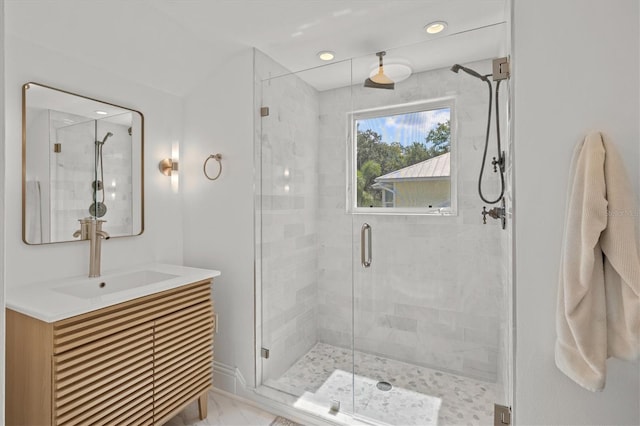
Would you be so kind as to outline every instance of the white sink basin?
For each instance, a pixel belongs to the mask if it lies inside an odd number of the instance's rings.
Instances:
[[[53,291],[80,298],[87,299],[95,298],[105,295],[133,289],[151,284],[163,282],[178,277],[176,275],[150,270],[143,270],[119,275],[112,275],[88,279],[72,285],[62,287],[52,288]]]
[[[14,286],[6,290],[6,307],[44,322],[51,323],[102,308],[204,280],[209,280],[220,275],[220,271],[157,263],[140,265],[118,270],[106,271],[102,277],[90,278],[83,276],[55,279],[43,282]]]

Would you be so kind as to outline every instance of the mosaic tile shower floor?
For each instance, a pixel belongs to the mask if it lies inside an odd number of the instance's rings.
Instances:
[[[266,382],[267,386],[297,397],[296,406],[306,411],[325,412],[329,401],[333,399],[341,401],[341,412],[353,412],[354,401],[351,396],[354,383],[356,389],[355,412],[366,418],[372,418],[390,425],[407,426],[493,425],[493,405],[496,401],[497,384],[460,376],[356,351],[354,357],[356,368],[356,377],[353,382],[350,374],[352,360],[350,351],[322,343],[318,343],[280,377]],[[389,391],[381,391],[376,387],[377,381],[387,381],[394,387]]]

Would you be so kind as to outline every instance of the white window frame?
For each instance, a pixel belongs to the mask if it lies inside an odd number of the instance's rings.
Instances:
[[[346,200],[347,212],[353,214],[377,214],[410,215],[456,216],[458,211],[457,206],[457,178],[458,172],[457,163],[457,126],[455,102],[455,97],[441,98],[382,107],[355,111],[348,113],[347,121],[348,125],[347,162],[347,189]],[[414,208],[400,207],[357,207],[357,130],[356,121],[364,119],[440,109],[450,108],[450,176],[451,206],[446,208],[438,208],[418,207]]]

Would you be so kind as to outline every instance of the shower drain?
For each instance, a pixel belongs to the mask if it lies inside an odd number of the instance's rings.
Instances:
[[[388,382],[384,381],[379,381],[376,385],[377,388],[382,391],[388,391],[392,389],[392,385]]]

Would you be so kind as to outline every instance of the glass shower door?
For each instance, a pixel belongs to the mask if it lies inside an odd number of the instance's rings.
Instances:
[[[357,416],[384,424],[411,425],[434,425],[443,423],[439,416],[443,400],[442,390],[451,387],[452,392],[458,384],[447,382],[445,371],[453,369],[460,360],[460,354],[448,345],[447,338],[457,333],[453,324],[453,314],[462,302],[459,296],[460,288],[454,284],[444,284],[456,271],[442,262],[442,247],[428,239],[436,225],[421,224],[417,217],[358,215],[354,219],[362,223],[359,232],[361,241],[359,263],[354,270],[354,410]]]
[[[481,160],[477,141],[485,142],[487,86],[454,73],[447,68],[417,73],[396,85],[393,91],[354,86],[352,123],[353,140],[350,183],[353,193],[350,198],[353,221],[353,301],[354,413],[366,421],[406,425],[493,424],[494,404],[510,405],[508,386],[510,381],[509,292],[509,230],[502,230],[498,221],[482,222],[482,202],[477,195],[477,175]],[[494,194],[500,178],[487,167],[486,192]],[[491,60],[483,60],[469,65],[483,74],[491,72]],[[501,111],[507,111],[506,96],[499,100]],[[387,50],[387,58],[397,52]]]
[[[258,201],[259,248],[262,311],[261,344],[263,355],[258,366],[262,385],[274,391],[275,397],[306,412],[335,420],[352,411],[352,288],[351,265],[351,218],[344,211],[344,192],[327,189],[324,185],[341,185],[339,168],[344,168],[344,151],[326,150],[328,144],[344,145],[344,117],[335,119],[336,110],[350,110],[350,65],[348,61],[313,70],[290,74],[275,67],[260,85],[263,114],[260,120],[261,142],[258,151],[261,176]],[[346,78],[346,90],[327,93],[318,88],[318,82],[327,72],[336,78]]]
[[[507,324],[502,308],[509,305],[504,298],[505,284],[502,266],[494,252],[483,252],[485,244],[497,251],[504,231],[494,224],[482,225],[481,219],[469,229],[460,229],[463,221],[458,217],[444,217],[354,214],[353,241],[354,277],[354,414],[366,421],[397,425],[493,424],[494,404],[510,405],[503,387],[509,381]]]

